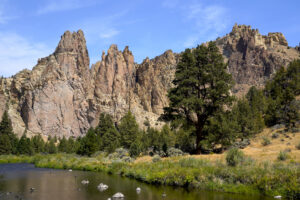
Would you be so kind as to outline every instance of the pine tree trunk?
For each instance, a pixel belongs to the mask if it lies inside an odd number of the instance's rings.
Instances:
[[[205,125],[199,124],[200,125],[196,126],[196,149],[195,153],[197,154],[201,154],[201,147],[200,143],[203,139],[204,138],[203,135],[202,131],[204,126]]]

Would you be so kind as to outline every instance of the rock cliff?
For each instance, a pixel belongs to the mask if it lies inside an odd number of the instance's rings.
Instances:
[[[101,112],[110,113],[117,122],[130,109],[136,117],[138,122],[142,127],[145,121],[149,121],[152,126],[161,126],[157,119],[162,112],[164,107],[168,105],[167,91],[171,88],[176,66],[180,58],[180,54],[173,53],[171,49],[152,59],[147,58],[140,64],[136,64],[131,51],[126,46],[123,51],[119,51],[116,45],[111,45],[107,52],[103,52],[101,60],[89,67],[89,57],[83,32],[79,30],[78,32],[65,32],[53,54],[39,60],[32,70],[24,70],[9,78],[0,78],[0,115],[7,109],[13,122],[14,131],[20,136],[26,129],[28,135],[39,133],[44,135],[71,136],[79,136],[86,133],[88,128],[97,124]],[[244,25],[235,25],[230,33],[223,37],[216,40],[218,46],[228,64],[228,69],[236,82],[233,92],[239,95],[244,94],[253,85],[260,87],[265,83],[280,66],[285,66],[294,59],[298,59],[300,54],[298,47],[294,48],[290,47],[282,33],[270,33],[265,37],[256,30]]]

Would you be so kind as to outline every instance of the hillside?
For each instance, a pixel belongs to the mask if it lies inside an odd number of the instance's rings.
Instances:
[[[101,60],[90,66],[89,56],[83,32],[81,30],[72,33],[68,31],[64,33],[54,53],[44,58],[39,59],[37,65],[31,70],[23,70],[12,77],[0,79],[0,116],[6,108],[12,121],[14,130],[20,136],[26,128],[28,136],[38,133],[45,135],[70,136],[79,136],[85,133],[90,126],[95,126],[98,122],[100,113],[105,112],[111,114],[116,122],[130,109],[136,117],[138,123],[142,127],[145,121],[149,121],[152,126],[161,126],[157,119],[168,104],[167,92],[172,86],[172,82],[180,54],[174,53],[170,50],[152,59],[147,58],[140,64],[136,64],[132,53],[127,46],[123,51],[119,51],[116,45],[111,45],[107,52],[103,52]],[[239,96],[246,93],[248,88],[253,85],[261,87],[269,80],[279,67],[286,66],[291,61],[300,57],[299,47],[291,48],[282,33],[270,33],[266,36],[261,35],[257,30],[245,25],[235,25],[230,33],[223,37],[215,40],[218,46],[228,64],[228,68],[236,83],[233,93]]]

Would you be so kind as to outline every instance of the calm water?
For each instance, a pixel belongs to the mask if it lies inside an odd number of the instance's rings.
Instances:
[[[158,200],[162,199],[167,200],[247,200],[267,200],[271,198],[253,196],[237,195],[222,193],[203,191],[188,191],[182,188],[178,188],[159,186],[154,186],[142,183],[134,180],[113,175],[109,175],[102,173],[88,172],[59,170],[35,168],[32,164],[2,164],[0,167],[0,199],[46,200],[106,200],[119,191],[125,195],[125,200]],[[101,183],[106,183],[109,187],[106,191],[100,192],[96,187]],[[89,180],[89,184],[85,185],[81,184],[81,180]],[[142,188],[140,194],[137,194],[136,189],[138,187]],[[35,188],[35,192],[30,192],[30,188]],[[163,192],[168,195],[164,198],[162,196]]]

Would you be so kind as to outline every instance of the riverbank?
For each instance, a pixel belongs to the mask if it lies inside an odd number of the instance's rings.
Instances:
[[[10,155],[6,156],[0,156],[0,163],[33,163],[36,167],[60,169],[68,169],[90,171],[101,171],[113,174],[118,174],[122,176],[132,178],[151,184],[160,184],[184,187],[243,194],[259,194],[271,196],[281,195],[289,199],[296,199],[300,194],[300,167],[296,164],[289,164],[277,162],[273,163],[269,162],[257,162],[250,160],[242,165],[234,167],[230,167],[220,160],[215,162],[202,159],[197,159],[189,156],[172,158],[155,162],[135,162],[131,163],[123,162],[107,162],[100,154],[96,157],[81,157],[76,155],[64,154],[56,154],[53,155],[17,156]]]

